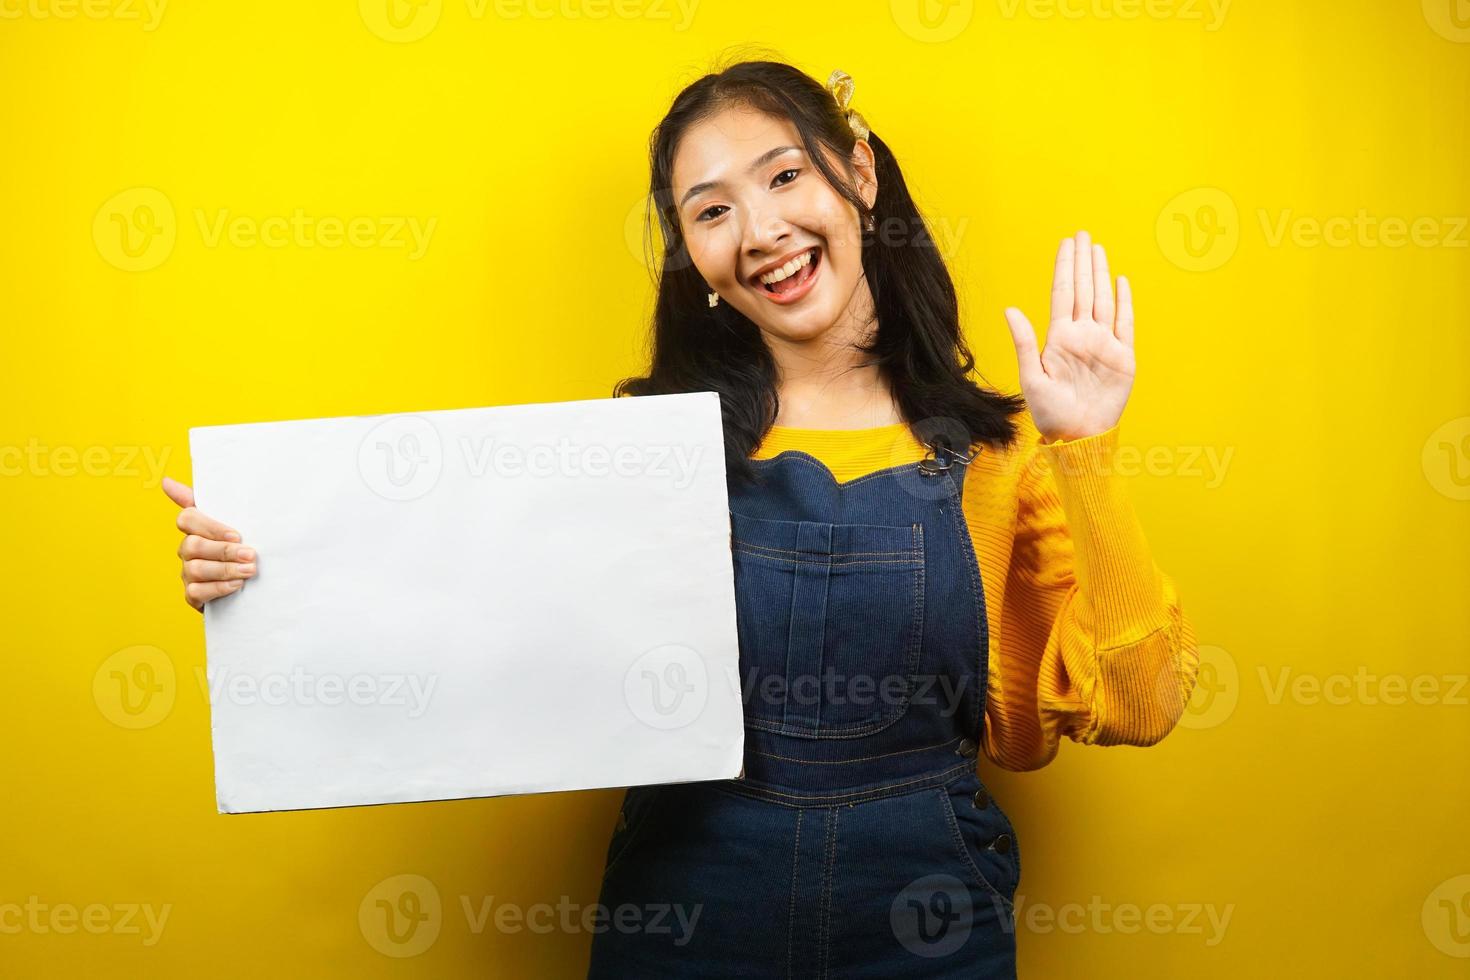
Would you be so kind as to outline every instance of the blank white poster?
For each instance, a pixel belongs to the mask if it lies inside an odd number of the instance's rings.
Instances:
[[[258,551],[257,572],[238,592],[207,603],[204,618],[218,809],[230,813],[410,802],[737,777],[744,744],[727,490],[718,394],[696,393],[191,428],[196,505],[237,531]]]

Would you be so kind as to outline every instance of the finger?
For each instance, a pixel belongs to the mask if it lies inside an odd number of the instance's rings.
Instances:
[[[212,518],[191,505],[180,511],[176,522],[179,529],[187,533],[197,534],[217,540],[240,541],[240,535],[235,530]]]
[[[1092,270],[1095,293],[1093,309],[1093,318],[1097,323],[1109,328],[1113,327],[1114,317],[1114,303],[1113,288],[1105,252],[1101,244],[1094,244],[1092,250]]]
[[[1075,259],[1075,303],[1071,314],[1073,319],[1078,319],[1092,316],[1093,300],[1093,285],[1091,243],[1088,233],[1084,230],[1078,230],[1074,251]]]
[[[179,557],[183,559],[199,558],[220,561],[243,562],[253,562],[257,556],[254,548],[233,542],[219,541],[194,534],[189,534],[182,539],[178,552]]]
[[[186,601],[199,608],[205,603],[217,597],[235,592],[244,584],[241,580],[223,582],[189,583],[185,588]]]
[[[165,476],[161,484],[163,491],[177,504],[182,508],[194,506],[195,501],[191,487],[169,477]]]
[[[183,562],[183,572],[186,582],[198,582],[225,581],[252,577],[256,570],[256,564],[249,562],[217,561],[205,559],[189,559]]]
[[[1131,294],[1131,287],[1126,277],[1121,275],[1118,278],[1118,313],[1114,334],[1132,350],[1134,342],[1134,312]]]
[[[1050,322],[1072,318],[1074,306],[1073,283],[1075,262],[1074,257],[1075,241],[1071,238],[1064,238],[1061,242],[1056,256],[1052,289]]]
[[[1016,350],[1019,376],[1023,386],[1031,384],[1034,378],[1045,374],[1039,355],[1037,341],[1034,329],[1021,311],[1013,307],[1007,307],[1004,312]]]

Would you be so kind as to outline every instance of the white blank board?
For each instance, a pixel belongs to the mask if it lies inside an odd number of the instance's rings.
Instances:
[[[229,813],[395,803],[728,778],[741,772],[743,733],[729,515],[718,394],[697,393],[203,427],[189,430],[197,507],[235,529],[258,551],[257,574],[237,592],[207,603],[204,618],[218,810]]]

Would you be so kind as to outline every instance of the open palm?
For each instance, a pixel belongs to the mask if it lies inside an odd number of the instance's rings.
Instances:
[[[1101,245],[1091,244],[1087,231],[1079,231],[1075,237],[1063,239],[1058,249],[1051,294],[1051,315],[1045,348],[1038,353],[1035,331],[1020,309],[1007,306],[1005,313],[1017,352],[1021,388],[1037,428],[1046,441],[1083,438],[1107,430],[1118,422],[1130,393],[1135,373],[1131,290],[1125,277],[1118,277],[1116,308],[1106,256]]]

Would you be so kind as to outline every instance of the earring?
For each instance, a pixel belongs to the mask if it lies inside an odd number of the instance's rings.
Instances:
[[[871,232],[875,230],[876,221],[874,215],[870,213],[866,218],[864,222],[864,231]]]
[[[712,290],[708,295],[708,299],[709,307],[713,308],[719,303],[719,294]]]

